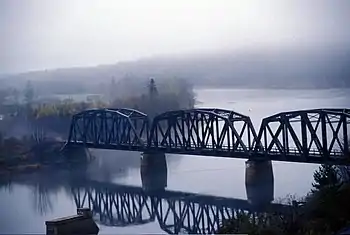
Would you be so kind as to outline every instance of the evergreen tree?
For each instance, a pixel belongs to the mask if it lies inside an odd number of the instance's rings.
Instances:
[[[19,103],[19,99],[20,93],[16,88],[14,88],[11,90],[11,94],[13,97],[13,99],[16,105],[17,104]]]
[[[338,185],[340,181],[338,177],[337,171],[335,166],[329,165],[321,165],[317,171],[315,171],[314,176],[314,181],[316,182],[311,185],[315,188],[311,191],[317,191],[326,187],[330,187]]]
[[[156,87],[155,81],[152,77],[150,80],[149,87],[149,95],[151,99],[157,98],[156,97],[158,94],[157,85]]]
[[[159,113],[159,103],[157,97],[158,99],[158,92],[157,87],[153,78],[151,78],[148,87],[148,94],[149,98],[145,108],[146,113],[147,113],[149,118],[152,119]]]

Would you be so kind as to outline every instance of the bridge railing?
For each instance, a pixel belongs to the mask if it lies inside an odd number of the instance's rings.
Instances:
[[[298,156],[302,156],[303,154],[299,149],[295,148],[289,148],[285,153],[285,154]],[[322,153],[320,153],[318,149],[312,149],[308,151],[308,156],[318,157],[322,157]],[[342,151],[338,150],[332,150],[329,154],[330,157],[341,157],[344,155]],[[274,148],[268,151],[269,154],[273,154],[280,155],[281,153],[279,149],[278,148]]]

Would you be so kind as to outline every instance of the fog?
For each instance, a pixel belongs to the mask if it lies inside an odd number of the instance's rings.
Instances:
[[[0,0],[0,74],[19,73],[36,70],[43,70],[56,68],[93,66],[103,64],[114,64],[121,61],[131,61],[146,57],[189,55],[205,53],[233,53],[264,49],[268,51],[298,50],[341,49],[350,47],[350,32],[346,25],[350,20],[350,0],[243,0],[215,0],[168,1],[160,0],[139,1],[99,0]]]

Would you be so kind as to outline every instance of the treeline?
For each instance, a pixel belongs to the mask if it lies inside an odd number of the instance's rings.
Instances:
[[[136,109],[150,115],[150,118],[157,114],[171,110],[186,109],[193,108],[195,103],[195,95],[192,86],[184,80],[178,79],[171,79],[166,82],[156,83],[155,79],[132,80],[128,79],[122,80],[117,83],[112,79],[109,88],[104,91],[105,99],[98,98],[84,101],[78,101],[71,99],[66,99],[61,101],[47,102],[37,102],[33,99],[36,96],[34,88],[28,83],[22,95],[26,98],[21,102],[8,104],[7,100],[12,100],[11,95],[5,95],[0,105],[0,112],[1,116],[0,125],[0,132],[7,130],[12,126],[7,124],[13,122],[18,123],[28,121],[35,126],[48,131],[53,131],[57,134],[66,135],[68,130],[71,118],[75,114],[84,110],[96,108],[131,108]]]
[[[131,108],[141,111],[151,116],[168,111],[172,110],[189,109],[194,107],[195,103],[195,96],[192,85],[185,80],[179,79],[170,79],[165,82],[156,83],[154,79],[150,79],[149,81],[142,80],[138,83],[128,80],[119,81],[119,86],[111,87],[112,90],[110,98],[112,101],[110,106],[114,108],[122,107]],[[123,85],[123,83],[127,83],[129,85]],[[125,87],[124,92],[122,89]]]
[[[133,86],[129,86],[122,82],[116,85],[112,80],[108,95],[109,101],[98,100],[94,100],[90,102],[77,102],[71,99],[67,99],[62,101],[51,104],[40,104],[30,105],[28,113],[29,117],[34,118],[40,118],[52,116],[59,117],[70,117],[76,113],[89,109],[96,108],[132,108],[143,112],[147,114],[157,114],[171,110],[186,109],[194,108],[195,102],[195,95],[193,89],[193,87],[184,80],[169,80],[168,82],[157,84],[154,79],[150,79],[147,84],[144,80]]]

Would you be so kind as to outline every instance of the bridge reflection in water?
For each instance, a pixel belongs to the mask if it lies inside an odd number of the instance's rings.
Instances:
[[[262,173],[267,174],[273,173],[268,168],[272,166],[268,162],[256,164],[248,163],[246,179],[247,194],[248,200],[238,199],[165,190],[167,178],[165,155],[162,161],[162,156],[157,156],[155,162],[151,155],[145,155],[141,161],[141,175],[143,187],[119,185],[94,181],[89,181],[75,185],[72,189],[75,203],[77,207],[88,207],[92,209],[95,220],[99,223],[106,226],[131,226],[140,225],[151,222],[158,222],[161,229],[169,234],[186,233],[214,233],[220,226],[224,220],[236,218],[243,213],[259,224],[258,217],[264,215],[264,220],[268,219],[268,213],[286,213],[290,206],[270,203],[273,199],[273,176],[265,177],[261,177]]]

